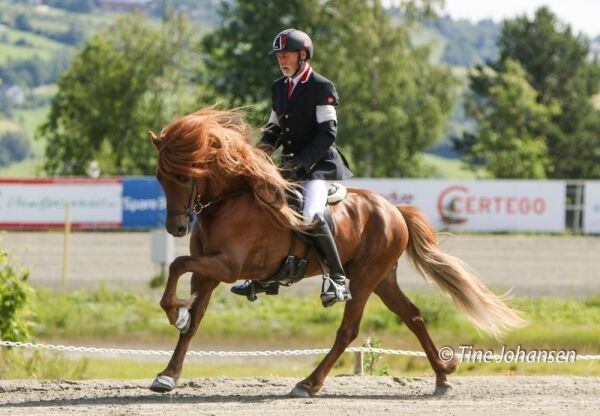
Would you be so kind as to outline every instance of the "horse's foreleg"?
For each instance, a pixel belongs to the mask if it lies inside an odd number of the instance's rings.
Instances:
[[[388,274],[375,290],[375,292],[381,299],[388,308],[402,319],[410,330],[415,334],[423,348],[430,363],[436,375],[436,393],[444,393],[450,386],[447,380],[447,375],[455,371],[458,363],[456,358],[449,361],[445,362],[440,359],[438,350],[434,344],[428,332],[423,318],[420,311],[406,296],[399,287],[394,270]]]
[[[191,320],[189,328],[185,333],[180,333],[179,339],[175,349],[167,367],[156,378],[150,388],[154,391],[159,392],[167,392],[173,389],[180,375],[184,360],[191,340],[197,331],[200,323],[206,311],[209,301],[214,290],[220,284],[216,280],[200,278],[197,274],[193,274],[191,280],[191,292],[196,295],[191,308]]]
[[[215,280],[218,282],[224,282],[231,283],[236,280],[240,270],[225,256],[220,254],[208,256],[181,256],[175,259],[171,264],[169,268],[169,274],[162,298],[160,304],[167,316],[171,324],[177,326],[181,331],[184,325],[186,318],[189,319],[186,314],[186,310],[191,306],[194,301],[195,293],[192,293],[192,297],[188,299],[178,299],[176,295],[177,285],[179,279],[185,272],[192,272],[204,279]],[[179,316],[182,311],[184,315],[181,317]],[[178,324],[178,320],[184,320]]]

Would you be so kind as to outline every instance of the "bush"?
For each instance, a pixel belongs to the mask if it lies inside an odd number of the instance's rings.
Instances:
[[[11,163],[24,160],[30,154],[30,144],[29,140],[24,133],[17,131],[8,131],[0,136],[0,166],[5,166]]]
[[[24,31],[31,31],[32,29],[27,16],[23,14],[18,14],[16,17],[15,21],[15,25],[16,29]]]
[[[28,339],[30,335],[30,325],[27,319],[28,314],[27,303],[28,297],[32,290],[26,282],[29,275],[29,270],[22,268],[16,268],[10,264],[8,252],[0,248],[0,339],[8,341],[22,341]]]

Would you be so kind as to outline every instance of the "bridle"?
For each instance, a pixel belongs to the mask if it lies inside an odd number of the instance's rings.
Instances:
[[[167,210],[167,217],[174,216],[185,215],[191,219],[194,214],[199,217],[204,210],[211,206],[232,198],[240,196],[249,192],[248,190],[236,192],[231,194],[221,196],[211,201],[203,203],[201,194],[197,192],[197,177],[192,177],[192,186],[186,210]]]

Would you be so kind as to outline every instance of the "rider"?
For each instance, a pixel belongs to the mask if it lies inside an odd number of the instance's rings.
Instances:
[[[271,54],[276,54],[277,62],[284,76],[275,80],[272,86],[272,108],[266,129],[257,146],[269,154],[282,145],[282,174],[290,180],[302,182],[303,204],[303,216],[306,224],[312,224],[310,231],[313,240],[329,263],[331,284],[321,295],[322,303],[328,306],[336,302],[350,299],[345,274],[332,233],[323,216],[328,194],[329,181],[346,179],[352,176],[345,160],[334,145],[337,129],[336,106],[339,100],[337,92],[333,83],[315,71],[307,61],[313,57],[313,45],[309,36],[304,32],[294,29],[285,29],[274,38]],[[233,293],[246,296],[253,291],[257,293],[278,294],[278,282],[264,284],[258,281],[248,281],[232,288]]]

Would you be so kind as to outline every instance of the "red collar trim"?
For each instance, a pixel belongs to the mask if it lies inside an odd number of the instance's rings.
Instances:
[[[290,81],[294,81],[294,85],[296,85],[299,83],[305,83],[309,80],[308,79],[312,73],[312,68],[308,63],[306,67],[304,70],[301,74],[297,75],[293,78],[287,77],[284,82],[289,83]]]
[[[306,83],[308,80],[308,79],[312,73],[312,67],[309,65],[307,65],[307,68],[301,76],[299,81],[302,83]]]

